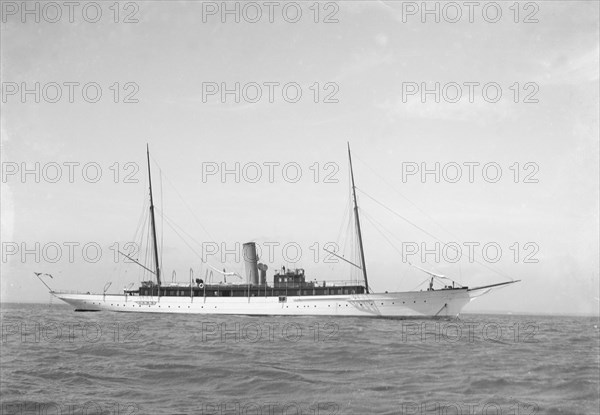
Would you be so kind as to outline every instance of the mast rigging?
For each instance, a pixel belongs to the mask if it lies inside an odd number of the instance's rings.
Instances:
[[[350,168],[351,179],[353,196],[354,206],[354,211],[358,237],[359,243],[361,261],[362,269],[365,285],[365,290],[368,295],[369,293],[369,287],[368,282],[366,265],[364,253],[360,223],[358,209],[356,194],[351,155],[349,141],[348,143],[348,153]]]
[[[150,196],[150,208],[151,222],[153,241],[154,255],[154,259],[156,272],[157,283],[160,288],[161,283],[158,251],[157,245],[156,228],[154,210],[153,198],[151,178],[150,164],[149,151],[149,147],[147,144],[147,155],[148,173]]]

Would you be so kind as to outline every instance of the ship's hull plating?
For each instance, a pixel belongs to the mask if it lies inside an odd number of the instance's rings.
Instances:
[[[468,289],[347,295],[309,296],[287,296],[284,301],[278,297],[179,297],[131,296],[110,294],[73,294],[53,293],[60,299],[71,305],[78,311],[99,311],[202,314],[219,315],[254,315],[258,316],[277,315],[349,316],[411,318],[444,317],[453,317],[459,315],[462,309],[471,300]]]

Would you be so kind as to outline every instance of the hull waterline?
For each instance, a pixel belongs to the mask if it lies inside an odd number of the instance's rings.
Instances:
[[[453,289],[448,290],[361,294],[349,295],[314,296],[262,297],[167,297],[108,294],[72,294],[53,292],[55,296],[74,307],[76,311],[102,311],[152,313],[172,313],[218,315],[250,315],[257,316],[280,315],[334,316],[413,318],[436,318],[457,316],[473,297],[468,289]]]

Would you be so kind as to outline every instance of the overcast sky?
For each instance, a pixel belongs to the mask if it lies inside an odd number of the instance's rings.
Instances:
[[[461,245],[464,252],[456,264],[446,257],[413,255],[410,262],[474,287],[519,278],[522,282],[474,301],[464,311],[501,311],[541,313],[598,313],[599,105],[599,2],[561,1],[526,3],[501,2],[501,16],[484,1],[471,11],[459,2],[461,15],[439,3],[439,23],[417,3],[364,1],[280,3],[269,13],[269,6],[258,1],[259,9],[238,4],[240,23],[236,22],[235,2],[229,2],[233,14],[222,14],[221,3],[140,1],[121,4],[117,18],[113,2],[99,2],[102,15],[95,21],[95,7],[56,10],[39,4],[39,24],[35,20],[35,3],[28,3],[34,14],[22,14],[21,3],[3,2],[1,37],[2,85],[2,302],[49,302],[47,290],[34,278],[33,271],[53,274],[47,282],[57,289],[101,292],[108,281],[115,292],[144,278],[138,266],[115,261],[115,243],[133,241],[147,199],[146,142],[150,145],[159,224],[164,280],[188,281],[190,266],[204,278],[207,267],[198,261],[201,242],[234,249],[236,242],[278,243],[269,264],[269,278],[279,265],[305,268],[309,279],[357,279],[356,269],[346,263],[323,263],[323,244],[336,241],[344,255],[353,261],[351,237],[347,235],[349,190],[346,141],[352,145],[370,285],[377,291],[421,289],[427,275],[407,264],[400,253],[409,246],[435,250],[435,240]],[[217,254],[207,262],[215,267],[243,273],[243,263],[229,256],[223,265]],[[285,260],[281,247],[287,242],[302,247],[302,256],[295,262]],[[93,263],[81,250],[89,242],[102,247],[102,259]],[[503,250],[497,262],[482,257],[482,246],[489,243]],[[237,184],[233,173],[221,178],[222,166],[233,170],[238,162],[242,175]],[[440,162],[439,184],[432,173],[421,178],[421,167],[433,168]],[[222,87],[233,89],[240,82],[239,103],[233,94],[220,95]],[[32,169],[39,162],[39,184],[34,174],[22,175],[23,166]],[[422,88],[434,89],[439,82],[439,103],[433,93],[422,96]],[[465,242],[473,242],[476,262],[471,262]],[[172,220],[178,227],[187,244],[166,223]],[[258,164],[263,176],[252,183]],[[455,181],[456,165],[462,168],[462,177]],[[103,170],[94,184],[95,166]],[[54,263],[56,245],[63,249]],[[57,164],[63,176],[55,180]],[[217,165],[219,173],[205,174]],[[295,182],[297,166],[303,171]],[[413,226],[388,209],[417,225]]]

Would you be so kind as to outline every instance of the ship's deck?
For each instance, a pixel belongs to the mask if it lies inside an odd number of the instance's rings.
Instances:
[[[265,285],[217,284],[204,284],[193,286],[160,286],[160,294],[157,286],[143,286],[136,290],[132,290],[126,291],[131,295],[151,296],[196,297],[248,297],[265,296],[269,297],[288,296],[309,296],[363,294],[365,290],[364,286],[358,285],[346,285],[318,286],[312,283],[296,283],[294,284],[277,284],[273,286]]]

